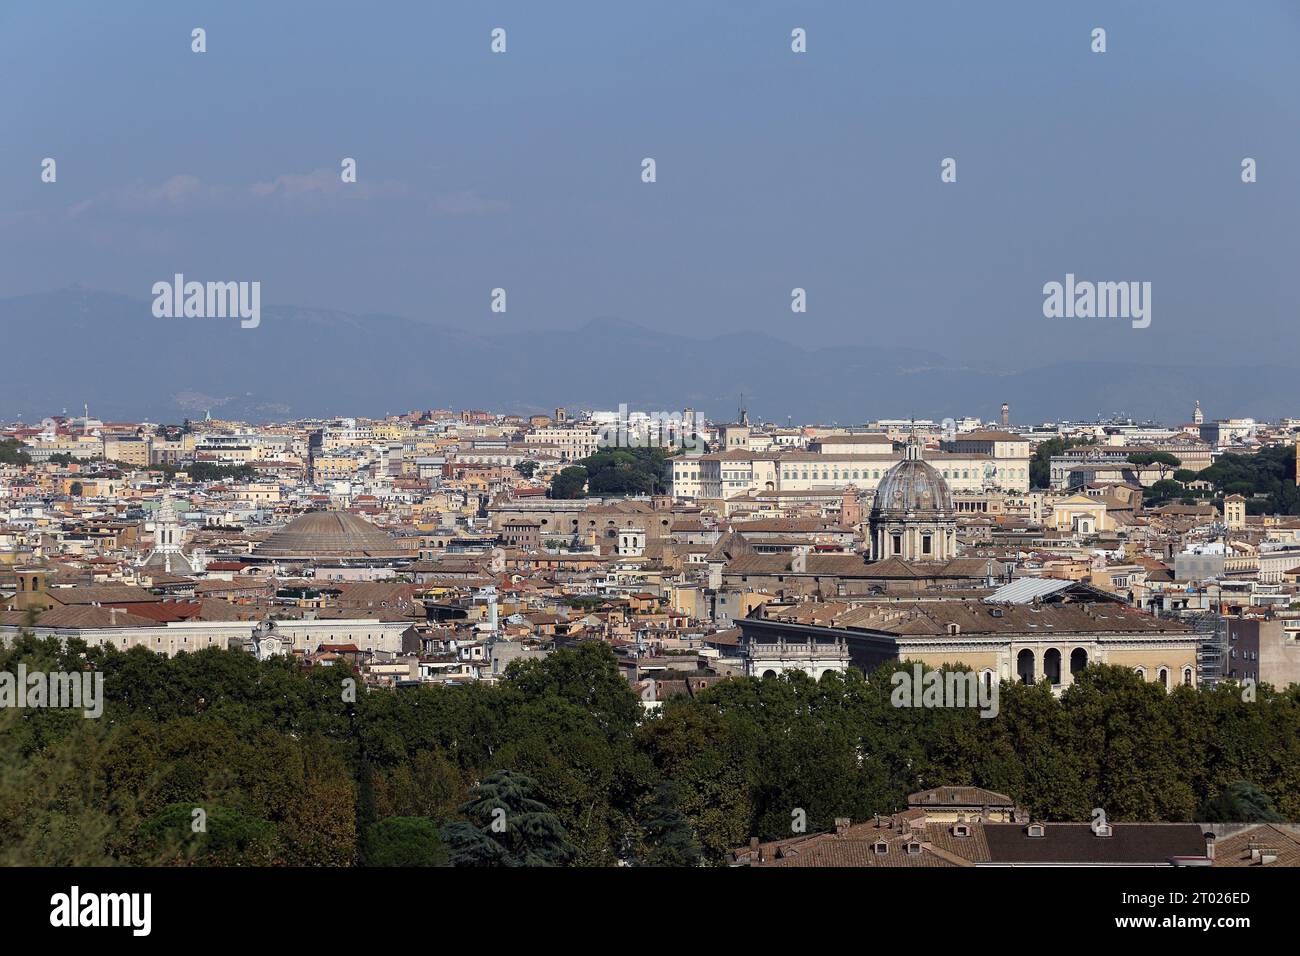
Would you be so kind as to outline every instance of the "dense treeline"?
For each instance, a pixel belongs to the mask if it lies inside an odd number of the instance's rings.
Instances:
[[[100,719],[60,710],[0,709],[0,864],[136,864],[499,865],[716,862],[751,836],[789,836],[793,811],[804,810],[810,830],[899,808],[910,791],[941,784],[973,784],[1008,793],[1041,818],[1086,820],[1098,805],[1114,820],[1192,820],[1213,800],[1230,800],[1243,779],[1256,785],[1248,794],[1288,819],[1300,819],[1300,692],[1261,688],[1249,703],[1237,687],[1168,693],[1121,668],[1092,667],[1057,701],[1046,686],[1002,686],[998,716],[984,720],[976,709],[893,708],[888,668],[871,675],[728,680],[694,698],[677,698],[648,720],[605,645],[592,644],[513,666],[501,684],[438,687],[347,693],[351,672],[341,667],[301,671],[292,663],[215,650],[168,659],[137,648],[127,653],[25,638],[0,653],[0,670],[70,671],[90,667],[105,674],[105,705]]]
[[[1030,480],[1031,488],[1046,489],[1050,487],[1051,468],[1050,459],[1054,456],[1063,454],[1068,449],[1082,445],[1095,445],[1095,438],[1071,438],[1055,437],[1041,442],[1036,446],[1034,454],[1030,460]]]
[[[30,465],[31,459],[23,444],[16,439],[0,439],[0,465]]]
[[[552,480],[548,496],[558,499],[575,499],[587,496],[649,495],[666,493],[669,487],[666,464],[670,457],[669,450],[660,447],[638,448],[620,448],[603,449],[560,471]]]
[[[1220,456],[1214,464],[1198,473],[1196,479],[1211,482],[1217,494],[1240,494],[1248,499],[1247,508],[1250,514],[1300,514],[1300,489],[1296,484],[1296,468],[1295,449],[1293,445],[1264,446],[1256,454],[1244,455],[1230,453]]]

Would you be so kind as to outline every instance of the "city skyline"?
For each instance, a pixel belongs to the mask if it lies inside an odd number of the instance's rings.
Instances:
[[[603,0],[194,0],[52,0],[0,6],[0,577],[0,863],[20,930],[92,928],[159,940],[263,936],[252,916],[309,942],[439,940],[449,919],[488,912],[466,887],[500,898],[497,872],[607,870],[616,882],[658,869],[705,871],[709,895],[748,868],[843,871],[906,914],[885,921],[914,947],[929,927],[915,900],[966,901],[975,875],[999,915],[1051,914],[1067,929],[1239,929],[1285,922],[1300,853],[1300,411],[1293,384],[1300,198],[1300,0],[771,0],[613,4]],[[697,936],[761,914],[748,900],[672,891]],[[587,907],[599,919],[656,918],[660,896]],[[524,891],[500,909],[543,926],[552,895]],[[407,913],[413,878],[437,904]],[[356,902],[320,908],[356,885]]]

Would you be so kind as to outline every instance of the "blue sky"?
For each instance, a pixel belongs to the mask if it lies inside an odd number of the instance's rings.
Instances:
[[[263,302],[391,313],[471,330],[571,328],[605,316],[692,336],[756,331],[811,344],[889,342],[987,363],[1040,364],[1045,354],[1213,364],[1229,340],[1285,360],[1297,316],[1297,210],[1300,206],[1300,2],[1085,2],[599,3],[57,2],[0,5],[0,297],[80,285],[148,298],[151,284],[179,272],[200,280],[261,280]],[[1041,286],[1070,272],[1087,279],[1152,281],[1153,325],[1143,331],[1122,322],[1044,319]],[[356,157],[360,182],[344,187],[337,174],[342,157]],[[807,28],[809,52],[793,55],[788,36],[794,26]],[[509,291],[505,316],[488,311],[490,288]],[[792,287],[808,289],[809,313],[790,313]],[[958,183],[939,183],[939,161],[957,158]],[[1240,183],[1242,157],[1259,161],[1259,183]],[[508,53],[490,53],[489,31],[507,29]],[[41,184],[39,162],[57,158],[58,183]],[[207,29],[208,53],[190,52],[192,27]],[[659,182],[640,182],[640,161],[655,157]],[[1105,27],[1109,51],[1091,53],[1089,32]]]

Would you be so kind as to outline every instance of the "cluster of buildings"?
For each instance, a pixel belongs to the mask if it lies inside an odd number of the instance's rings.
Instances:
[[[0,427],[0,637],[28,632],[168,653],[234,646],[259,655],[294,654],[313,667],[347,659],[375,685],[498,679],[510,662],[583,641],[607,642],[648,708],[732,676],[872,668],[893,659],[968,666],[986,681],[1047,681],[1062,692],[1089,663],[1120,664],[1167,688],[1249,679],[1284,685],[1300,680],[1300,517],[1263,514],[1242,495],[1214,498],[1189,477],[1221,457],[1295,442],[1300,422],[1205,421],[1198,404],[1191,422],[1173,427],[1122,421],[1013,426],[1005,405],[999,422],[875,420],[860,427],[778,426],[748,420],[715,424],[691,409],[670,413],[592,412],[518,416],[475,410],[426,410],[399,416],[254,424],[206,419],[178,424],[57,417]],[[552,481],[564,470],[609,447],[660,448],[665,455],[653,494],[552,497]],[[1190,497],[1158,506],[1147,503],[1154,484],[1169,478],[1173,456]]]
[[[838,819],[833,830],[764,842],[756,838],[730,854],[731,865],[758,867],[1160,867],[1268,868],[1300,866],[1300,827],[1287,824],[1227,824],[1107,822],[1103,813],[1086,822],[1045,822],[1032,820],[1009,796],[978,787],[943,786],[909,795],[907,810],[855,824],[847,819]]]

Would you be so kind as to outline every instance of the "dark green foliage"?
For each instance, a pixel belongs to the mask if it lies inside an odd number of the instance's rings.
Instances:
[[[257,471],[250,465],[220,465],[208,462],[195,462],[184,469],[189,475],[192,481],[201,482],[228,480],[250,481],[257,477]]]
[[[1295,449],[1293,445],[1265,446],[1254,455],[1224,454],[1214,464],[1198,473],[1197,478],[1211,483],[1220,495],[1239,494],[1255,500],[1247,501],[1249,513],[1300,514],[1300,490],[1296,485]]]
[[[1096,806],[1114,820],[1188,821],[1198,816],[1300,819],[1300,689],[1257,688],[1255,702],[1244,701],[1239,687],[1164,690],[1119,667],[1089,666],[1058,700],[1046,685],[1002,684],[997,716],[983,719],[976,708],[895,707],[891,702],[891,675],[908,664],[823,677],[735,678],[646,714],[605,644],[590,643],[512,665],[500,683],[360,691],[354,704],[342,700],[343,665],[304,672],[294,663],[215,649],[168,659],[139,649],[124,653],[25,637],[0,650],[0,667],[68,671],[88,665],[105,673],[103,717],[90,720],[73,711],[0,709],[0,864],[423,865],[443,859],[430,834],[439,829],[447,859],[462,865],[690,865],[699,855],[713,865],[754,836],[778,838],[830,828],[838,816],[859,821],[900,809],[911,792],[942,784],[982,786],[1007,793],[1029,812],[1048,820],[1087,820]],[[193,807],[207,809],[208,833],[200,839],[188,830]],[[492,830],[497,808],[505,810],[506,831]]]
[[[1140,477],[1144,470],[1153,466],[1158,470],[1159,478],[1163,481],[1171,470],[1176,469],[1181,465],[1181,460],[1168,452],[1135,452],[1127,456],[1127,461],[1135,466]]]
[[[469,801],[460,808],[467,821],[453,823],[444,828],[442,837],[450,849],[450,861],[452,866],[555,866],[570,862],[577,855],[561,822],[545,804],[533,797],[539,786],[535,780],[510,770],[499,770],[471,789]]]
[[[1094,439],[1078,439],[1052,438],[1038,444],[1030,463],[1030,479],[1032,488],[1043,489],[1050,487],[1050,457],[1062,454],[1069,448],[1081,445],[1096,444]]]
[[[0,465],[23,465],[30,464],[31,459],[21,442],[16,439],[2,439],[0,443]]]
[[[641,865],[668,867],[697,866],[704,862],[704,853],[689,822],[680,810],[680,792],[677,784],[670,780],[664,780],[657,786],[649,802],[643,823],[645,849],[640,858]]]
[[[438,867],[447,865],[449,856],[440,836],[437,824],[425,817],[391,817],[371,824],[366,833],[365,865],[377,867]]]
[[[548,491],[548,497],[555,499],[576,499],[584,497],[588,475],[586,468],[579,466],[571,466],[563,469],[553,478]]]
[[[1230,784],[1203,805],[1197,815],[1198,822],[1228,823],[1285,822],[1283,818],[1276,810],[1270,797],[1254,784],[1244,780],[1239,780]]]
[[[143,824],[139,830],[137,855],[143,862],[162,861],[170,863],[222,866],[266,866],[277,862],[279,851],[279,836],[273,823],[238,811],[216,806],[198,807],[186,804],[169,804]],[[202,810],[206,817],[196,817],[195,810]]]
[[[48,460],[51,463],[61,465],[67,465],[75,463],[83,464],[88,463],[88,459],[82,459],[72,455],[71,453],[63,452],[51,455]]]
[[[1153,506],[1165,503],[1172,499],[1181,499],[1186,493],[1184,486],[1176,480],[1168,479],[1162,479],[1155,482],[1145,493],[1145,504]]]
[[[669,457],[664,448],[613,448],[600,451],[580,462],[588,474],[588,492],[593,495],[607,496],[660,494],[667,491],[666,463]]]

